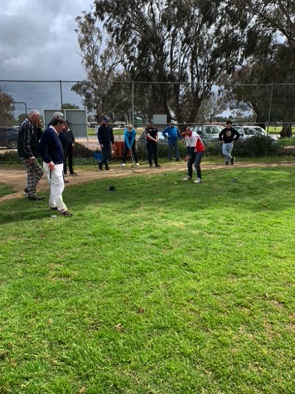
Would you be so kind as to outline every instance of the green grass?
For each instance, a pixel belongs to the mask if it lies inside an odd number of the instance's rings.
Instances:
[[[0,393],[119,393],[146,394],[203,393],[207,394],[234,393],[294,393],[294,247],[293,236],[295,229],[294,218],[295,168],[244,169],[232,167],[223,170],[203,171],[204,182],[198,185],[180,181],[184,174],[174,173],[100,180],[64,190],[64,199],[74,217],[52,219],[45,202],[31,202],[21,199],[1,203],[0,290]],[[116,192],[109,192],[109,185],[115,186]]]
[[[279,134],[282,129],[282,128],[281,124],[280,126],[269,126],[268,128],[268,132],[270,133]],[[294,135],[295,131],[295,127],[292,127],[292,132]]]

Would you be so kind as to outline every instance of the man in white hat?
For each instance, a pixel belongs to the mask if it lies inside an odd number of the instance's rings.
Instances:
[[[165,128],[162,132],[162,134],[168,142],[168,158],[171,162],[172,158],[172,151],[174,148],[175,160],[179,162],[179,157],[178,140],[182,140],[178,127],[175,125],[175,121],[171,119],[170,124],[170,125]]]

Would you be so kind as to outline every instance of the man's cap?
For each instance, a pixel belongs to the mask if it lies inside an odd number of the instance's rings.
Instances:
[[[61,112],[55,112],[53,115],[54,118],[63,118],[64,114]]]
[[[170,124],[175,124],[175,122],[176,121],[172,120],[171,119]]]
[[[129,130],[133,129],[133,125],[132,124],[128,124],[127,127],[127,129],[131,129]]]
[[[102,122],[109,122],[109,120],[107,116],[105,116],[102,118]]]

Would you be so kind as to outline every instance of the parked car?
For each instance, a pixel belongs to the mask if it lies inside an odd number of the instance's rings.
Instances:
[[[18,137],[19,126],[16,127],[14,127],[0,128],[0,146],[4,146],[10,149],[17,149]]]
[[[258,134],[258,132],[254,129],[250,127],[237,125],[234,125],[233,128],[238,131],[240,135],[240,139],[243,140],[244,140],[251,137],[259,135]]]
[[[223,129],[224,127],[217,125],[210,124],[206,124],[204,125],[195,125],[191,126],[191,129],[199,135],[204,142],[215,142],[219,141],[219,134]]]
[[[250,129],[253,129],[258,132],[259,135],[262,135],[267,136],[267,133],[262,127],[258,126],[250,126],[247,125],[243,126],[245,128],[246,127]]]
[[[249,126],[233,125],[233,128],[239,132],[240,136],[240,140],[242,141],[255,136],[266,137],[270,139],[270,141],[274,142],[275,144],[277,141],[277,137],[273,136],[267,136],[267,134],[264,129],[263,129],[258,126]],[[262,130],[262,131],[260,130],[261,128]]]
[[[127,123],[123,121],[115,121],[111,126],[114,128],[123,128],[127,127]]]

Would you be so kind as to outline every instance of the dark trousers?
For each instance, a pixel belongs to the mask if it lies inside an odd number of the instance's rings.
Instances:
[[[102,158],[101,165],[105,165],[106,169],[108,166],[108,161],[111,157],[111,144],[103,144],[102,151]]]
[[[195,168],[197,173],[197,178],[203,179],[202,178],[201,169],[200,165],[203,155],[204,157],[204,152],[193,152],[190,158],[187,163],[188,177],[189,175],[192,179],[192,166],[194,165]]]
[[[64,174],[67,174],[67,161],[68,159],[69,169],[70,174],[74,174],[73,167],[73,150],[72,146],[68,146],[65,154],[64,161]]]
[[[133,158],[137,164],[138,160],[137,154],[135,148],[135,140],[131,148],[132,152]],[[127,162],[126,161],[126,160],[129,149],[126,143],[124,144],[124,148],[123,163]]]
[[[158,164],[158,145],[154,143],[149,143],[149,141],[146,145],[147,149],[148,159],[149,165],[152,165],[152,157],[153,159],[156,167]]]

